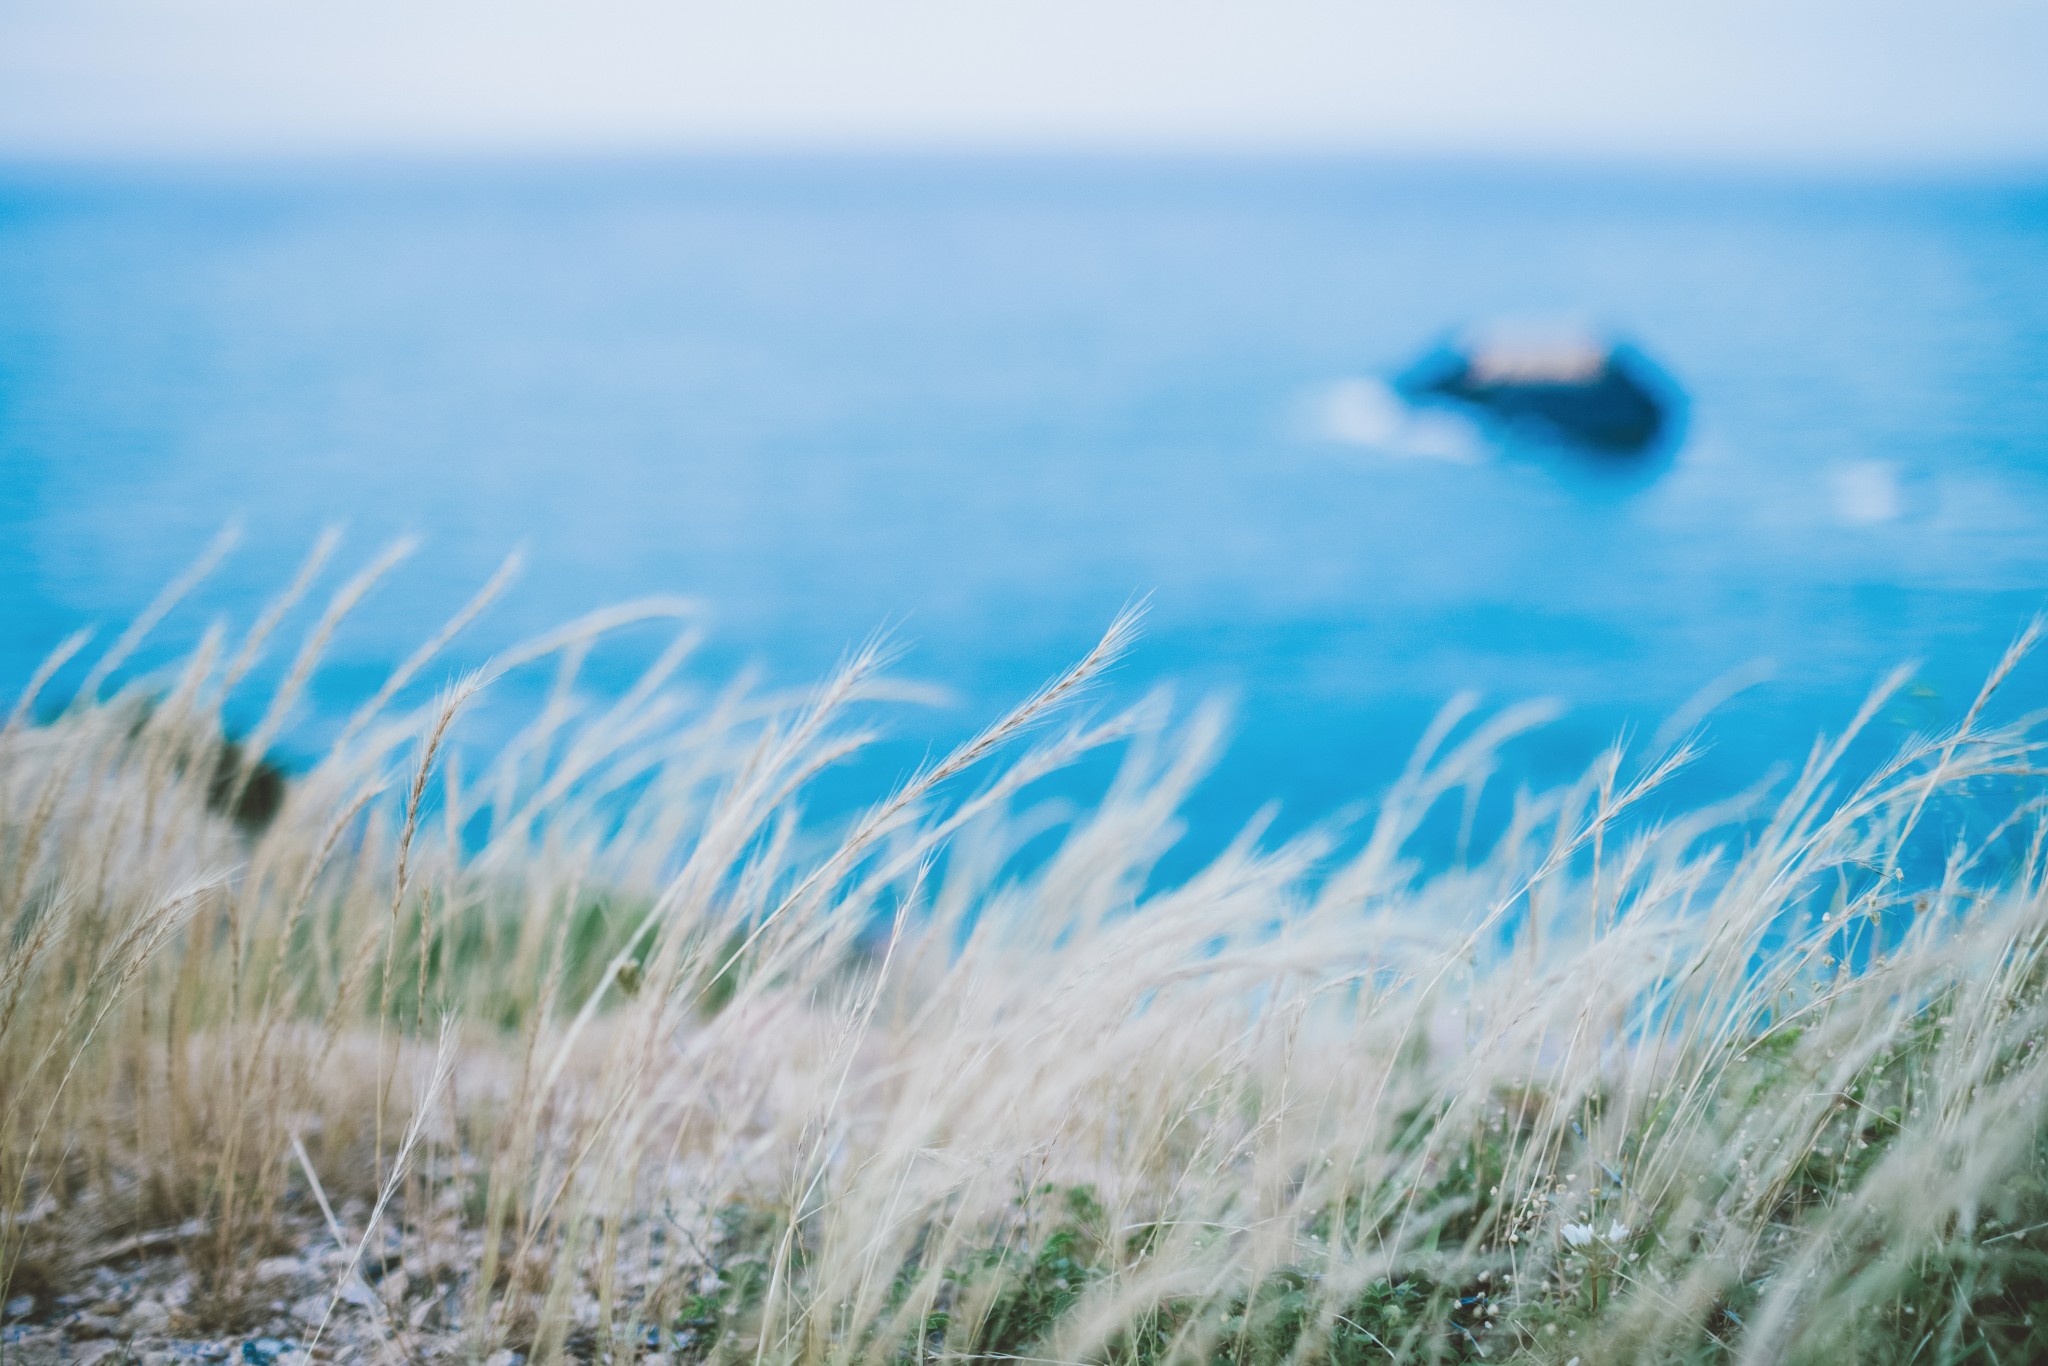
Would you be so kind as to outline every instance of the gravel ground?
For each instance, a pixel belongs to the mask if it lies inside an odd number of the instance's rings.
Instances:
[[[184,1362],[227,1362],[242,1366],[310,1366],[314,1362],[428,1362],[459,1357],[462,1344],[450,1312],[462,1281],[455,1259],[388,1250],[387,1257],[343,1281],[350,1254],[332,1247],[261,1259],[252,1266],[232,1310],[196,1305],[194,1280],[176,1246],[204,1231],[189,1226],[129,1238],[87,1256],[88,1266],[70,1276],[65,1294],[17,1294],[5,1303],[0,1359],[7,1366],[170,1366]],[[490,1366],[521,1366],[523,1355],[503,1350],[490,1357]],[[241,1331],[217,1332],[224,1320],[235,1320]]]

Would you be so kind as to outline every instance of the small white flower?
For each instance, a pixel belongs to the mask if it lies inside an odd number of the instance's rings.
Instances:
[[[1610,1225],[1605,1235],[1605,1239],[1610,1242],[1620,1242],[1626,1239],[1631,1231],[1628,1226],[1615,1220]]]
[[[1565,1223],[1561,1231],[1565,1242],[1573,1247],[1585,1247],[1594,1239],[1594,1230],[1589,1224],[1575,1223]]]

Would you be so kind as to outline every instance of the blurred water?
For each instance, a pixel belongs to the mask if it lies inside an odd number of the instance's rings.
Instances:
[[[1643,734],[1727,671],[1771,660],[1776,678],[1728,706],[1697,782],[1725,791],[1843,719],[1884,669],[1918,657],[1924,685],[1887,722],[1923,725],[1953,709],[2048,589],[2048,180],[1798,184],[1723,177],[1321,163],[725,160],[652,165],[0,173],[0,689],[13,689],[69,629],[128,618],[231,516],[247,541],[151,658],[190,644],[211,612],[247,618],[325,524],[344,520],[358,554],[398,531],[422,532],[428,547],[345,631],[293,744],[303,750],[522,542],[530,552],[525,581],[455,652],[459,662],[593,606],[654,590],[693,593],[715,606],[714,668],[757,660],[777,679],[809,677],[880,625],[914,645],[907,668],[960,694],[956,710],[896,715],[888,768],[967,728],[1077,655],[1123,602],[1151,594],[1149,636],[1114,684],[1126,696],[1161,678],[1237,701],[1237,741],[1196,815],[1217,831],[1274,797],[1293,822],[1372,792],[1452,690],[1565,700],[1568,719],[1514,752],[1522,777],[1556,778],[1626,728]],[[1394,369],[1454,325],[1499,314],[1569,314],[1625,329],[1689,388],[1692,434],[1669,470],[1639,488],[1590,483],[1534,460],[1399,460],[1329,437],[1332,385]]]

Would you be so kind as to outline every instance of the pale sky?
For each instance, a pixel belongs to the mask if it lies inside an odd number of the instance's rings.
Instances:
[[[2048,160],[2048,3],[2018,0],[984,0],[0,0],[0,157],[757,148],[1273,149],[1934,165]]]

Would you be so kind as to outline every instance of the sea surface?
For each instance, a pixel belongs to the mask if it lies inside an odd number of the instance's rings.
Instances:
[[[887,711],[893,741],[819,798],[851,802],[1076,659],[1122,605],[1148,600],[1146,635],[1097,705],[1170,684],[1181,708],[1214,696],[1231,704],[1233,744],[1191,811],[1197,848],[1274,801],[1285,831],[1374,795],[1448,696],[1559,700],[1564,718],[1507,752],[1503,784],[1558,782],[1622,735],[1643,747],[1703,689],[1729,691],[1686,794],[1732,792],[1840,724],[1891,666],[1917,661],[1916,683],[1881,719],[1892,737],[1954,716],[2007,642],[2048,599],[2048,174],[1905,180],[1330,161],[733,159],[596,163],[0,169],[0,694],[82,623],[113,634],[232,520],[242,545],[138,658],[146,670],[189,648],[215,616],[245,624],[327,525],[345,526],[347,565],[408,532],[423,546],[347,626],[283,750],[299,759],[519,546],[523,579],[450,653],[461,666],[589,608],[653,593],[686,593],[708,605],[707,679],[755,664],[771,682],[810,679],[879,629],[907,648],[899,671],[949,688],[951,705]],[[1687,392],[1686,436],[1667,464],[1629,479],[1597,478],[1563,455],[1480,438],[1447,460],[1362,442],[1346,403],[1458,328],[1498,317],[1576,319],[1639,343]],[[591,688],[622,689],[649,636],[596,659]],[[2017,703],[2039,706],[2047,669],[2015,679]]]

